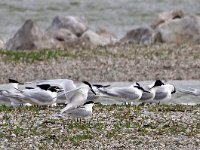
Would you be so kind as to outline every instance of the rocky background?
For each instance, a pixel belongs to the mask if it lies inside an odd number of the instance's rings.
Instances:
[[[200,44],[200,17],[193,14],[189,14],[181,10],[171,10],[173,11],[164,12],[160,13],[152,22],[152,23],[144,27],[135,28],[126,33],[120,40],[115,34],[110,32],[103,28],[100,28],[96,31],[92,31],[87,21],[84,17],[70,16],[56,16],[53,20],[50,26],[45,30],[42,29],[38,26],[36,21],[31,20],[27,20],[21,28],[17,32],[17,33],[6,42],[0,41],[0,47],[4,49],[13,50],[53,49],[66,49],[70,47],[76,47],[78,46],[90,48],[95,48],[98,46],[103,46],[114,45],[117,43],[135,43],[143,45],[151,45],[157,43],[174,43],[178,44],[189,43]]]

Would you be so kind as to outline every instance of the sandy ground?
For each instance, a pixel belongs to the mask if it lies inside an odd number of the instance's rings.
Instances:
[[[69,56],[67,57],[62,57],[55,59],[44,60],[31,62],[25,61],[6,61],[0,56],[0,66],[1,70],[0,75],[0,83],[6,83],[8,78],[14,78],[22,82],[27,81],[39,79],[66,78],[72,79],[76,81],[80,81],[85,80],[98,82],[99,81],[103,82],[108,81],[125,81],[154,80],[160,78],[160,79],[173,80],[171,79],[177,80],[200,79],[199,66],[200,68],[200,54],[199,52],[200,46],[196,45],[157,45],[145,47],[146,46],[132,45],[124,45],[108,47],[103,47],[91,50],[85,49],[69,49],[69,51],[74,54],[74,57]]]

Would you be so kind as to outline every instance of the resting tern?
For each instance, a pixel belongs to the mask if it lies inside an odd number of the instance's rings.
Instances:
[[[85,103],[86,103],[88,95],[88,91],[91,90],[96,96],[96,94],[93,89],[90,83],[86,81],[83,81],[83,85],[80,86],[80,87],[73,89],[72,90],[65,93],[68,101],[69,102],[66,106],[66,107],[60,110],[59,109],[59,114],[62,114],[63,112],[71,110],[83,105]]]
[[[1,95],[8,98],[9,99],[12,106],[16,106],[23,105],[24,103],[21,98],[22,95],[23,94],[19,93],[18,89],[18,85],[21,84],[17,81],[12,79],[9,79],[9,89],[7,90],[0,90],[0,95]]]
[[[57,94],[60,90],[60,88],[56,86],[51,86],[48,84],[40,84],[42,85],[37,85],[37,87],[35,88],[30,88],[29,86],[27,90],[27,88],[22,90],[18,90],[23,96],[24,102],[25,100],[29,103],[35,105],[50,105],[55,104],[57,98]]]
[[[174,85],[170,84],[166,84],[164,83],[160,80],[156,80],[153,86],[151,86],[153,85],[149,86],[151,91],[151,89],[155,89],[156,91],[155,96],[153,101],[155,102],[158,101],[156,102],[163,101],[167,101],[171,99],[171,95],[176,92],[176,87],[175,89]]]
[[[128,86],[120,87],[116,87],[102,88],[100,87],[97,89],[105,95],[112,97],[123,98],[127,100],[129,100],[129,102],[137,101],[138,100],[142,97],[142,93],[145,92],[149,93],[150,92],[145,90],[136,82],[135,84]]]
[[[183,93],[186,94],[190,94],[196,96],[200,96],[200,89],[188,88],[190,89],[179,89],[178,91]]]
[[[66,79],[53,79],[49,80],[41,80],[29,82],[26,83],[39,85],[42,84],[48,84],[52,86],[57,86],[63,89],[63,92],[60,93],[57,99],[57,103],[66,103],[66,94],[62,94],[62,93],[66,93],[66,92],[76,88],[76,86],[73,81],[74,80]]]

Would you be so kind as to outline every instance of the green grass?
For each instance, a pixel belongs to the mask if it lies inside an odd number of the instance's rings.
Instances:
[[[96,48],[92,49],[84,48],[76,47],[78,48],[71,48],[63,50],[51,50],[47,49],[39,50],[16,50],[18,51],[12,50],[0,50],[0,58],[1,58],[6,61],[6,60],[13,61],[43,61],[51,59],[66,58],[68,58],[75,59],[79,57],[84,58],[99,57],[103,57],[110,58],[108,57],[118,58],[135,59],[139,57],[142,57],[146,59],[157,59],[164,60],[175,55],[177,56],[182,54],[184,53],[190,55],[192,55],[194,59],[199,59],[200,57],[198,49],[198,46],[194,45],[195,46],[189,45],[168,45],[166,46],[165,44],[161,45],[143,46],[135,44],[130,44],[126,45],[106,46],[100,46]]]

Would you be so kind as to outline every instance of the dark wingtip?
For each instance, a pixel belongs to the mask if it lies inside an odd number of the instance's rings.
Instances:
[[[82,83],[86,84],[90,86],[92,85],[87,81],[82,81]]]
[[[98,88],[105,88],[110,86],[112,85],[104,85],[98,84],[94,84],[92,85]]]
[[[32,87],[25,87],[25,89],[35,89]]]
[[[137,86],[141,86],[140,85],[137,81],[136,84]]]
[[[133,86],[143,91],[144,92],[151,93],[140,86]]]
[[[174,90],[170,93],[172,94],[176,93],[176,88],[174,86]]]
[[[9,83],[21,83],[16,80],[9,78],[8,81],[9,79]]]
[[[94,104],[94,102],[92,101],[86,101],[88,102],[84,103],[84,105],[89,104]]]
[[[93,90],[91,84],[90,83],[86,81],[83,81],[81,82],[89,86],[91,91],[96,95],[95,91]]]

